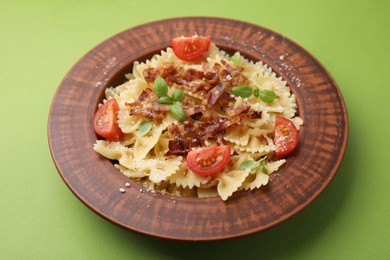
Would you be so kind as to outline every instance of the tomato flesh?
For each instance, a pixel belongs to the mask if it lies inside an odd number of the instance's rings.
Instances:
[[[288,155],[294,151],[298,144],[299,135],[298,137],[298,131],[292,121],[286,118],[280,116],[276,116],[275,123],[275,132],[274,141],[276,148],[275,155],[280,158]]]
[[[191,37],[177,37],[172,39],[172,48],[174,52],[177,57],[183,60],[190,61],[198,59],[206,52],[208,51],[211,42],[211,38],[209,37],[199,36],[195,35]]]
[[[119,110],[119,106],[116,100],[113,98],[107,102],[96,111],[94,116],[93,121],[94,130],[96,134],[107,139],[111,139],[116,140],[122,137],[123,133],[117,123],[117,113]]]
[[[225,167],[228,163],[230,161],[231,147],[227,145],[217,146],[199,148],[191,151],[187,154],[186,161],[188,168],[195,173],[204,176],[212,175],[221,172]]]

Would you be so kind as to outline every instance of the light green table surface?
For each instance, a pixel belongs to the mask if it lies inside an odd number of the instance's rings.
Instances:
[[[217,1],[203,0],[191,1],[155,0],[69,1],[6,1],[0,2],[0,83],[2,96],[0,104],[1,133],[0,152],[0,259],[298,259],[390,259],[390,124],[389,120],[390,80],[390,1],[343,1],[339,0],[317,1],[269,1],[251,0]],[[183,243],[152,238],[124,230],[102,219],[82,204],[68,189],[60,177],[51,159],[47,139],[47,119],[52,98],[61,80],[74,63],[86,52],[107,38],[130,27],[154,20],[179,16],[215,16],[238,19],[264,26],[280,33],[297,42],[318,58],[336,80],[344,97],[349,115],[349,141],[343,162],[334,180],[315,202],[290,220],[268,231],[239,239],[212,243]]]

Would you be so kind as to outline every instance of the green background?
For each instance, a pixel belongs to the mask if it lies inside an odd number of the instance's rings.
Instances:
[[[390,1],[344,1],[338,0],[316,1],[270,1],[250,0],[218,1],[204,0],[190,1],[156,0],[66,1],[14,1],[0,2],[0,82],[2,97],[0,104],[1,127],[0,158],[0,259],[250,259],[390,259],[390,181],[389,134],[390,130],[388,101],[390,94],[389,76],[390,46]],[[348,146],[342,163],[336,177],[316,201],[290,220],[268,231],[239,239],[209,243],[186,243],[156,239],[124,230],[104,220],[85,207],[68,189],[61,179],[51,159],[47,138],[47,121],[50,104],[57,87],[71,66],[89,50],[107,38],[130,27],[154,20],[179,16],[214,16],[238,19],[261,25],[283,34],[301,45],[318,58],[336,80],[344,97],[348,111],[350,128]]]

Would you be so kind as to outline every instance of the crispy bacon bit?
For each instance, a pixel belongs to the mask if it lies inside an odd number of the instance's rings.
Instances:
[[[180,86],[184,89],[195,93],[200,92],[202,91],[206,93],[215,86],[217,82],[210,80],[204,79],[204,73],[203,71],[199,71],[192,68],[187,69],[181,68],[176,72],[178,73],[173,74],[166,78],[167,82],[171,83],[172,84],[176,84]]]
[[[185,110],[185,115],[195,120],[199,120],[205,111],[206,110],[204,106],[198,105],[194,105]]]
[[[247,120],[249,120],[261,118],[262,113],[257,111],[255,111],[247,110],[247,111],[238,115],[240,119],[240,121]]]
[[[168,105],[160,104],[157,102],[158,98],[155,94],[151,89],[147,88],[141,94],[135,102],[131,103],[126,103],[127,106],[130,106],[130,115],[139,115],[147,117],[151,119],[159,119],[164,117],[165,113],[169,111],[169,107]]]
[[[207,98],[207,106],[211,107],[216,104],[219,99],[224,93],[227,88],[227,86],[225,82],[220,82],[220,83],[209,92],[208,91]]]
[[[175,139],[182,139],[182,135],[178,124],[173,124],[169,127],[168,131],[169,130],[172,135]]]
[[[168,127],[168,129],[173,137],[174,137],[174,141],[169,141],[169,152],[165,155],[186,155],[191,148],[196,147],[204,146],[204,142],[210,139],[215,140],[218,144],[222,144],[223,136],[225,133],[227,128],[237,125],[239,123],[237,118],[233,119],[222,117],[219,118],[213,118],[204,122],[196,121],[189,121],[183,124],[174,124]]]
[[[185,155],[189,152],[192,147],[198,147],[202,145],[199,139],[195,136],[194,127],[193,123],[187,122],[183,124],[173,124],[167,128],[169,132],[170,132],[174,139],[169,141],[168,145],[170,150],[165,154],[166,156],[179,155]]]
[[[228,79],[228,81],[230,86],[234,86],[245,85],[249,84],[249,80],[240,72],[242,72],[244,68],[239,66],[234,67],[232,66],[224,60],[221,60],[222,65],[223,64],[226,69],[227,73],[232,77]]]
[[[143,91],[142,92],[136,101],[132,103],[127,103],[127,105],[134,107],[142,106],[146,104],[146,100],[149,98],[152,91],[152,90],[148,88]]]
[[[191,117],[191,119],[196,120],[198,120],[202,117],[203,113],[201,112],[197,112],[199,113],[195,113],[189,117]]]
[[[219,102],[221,105],[229,102],[235,101],[235,97],[234,95],[227,92],[224,92],[221,97],[220,96]]]
[[[165,155],[168,156],[174,156],[172,155],[178,156],[182,156],[186,154],[190,151],[189,147],[186,146],[184,141],[180,140],[170,140],[168,144],[169,150]]]
[[[222,59],[221,62],[222,64],[226,69],[229,74],[230,75],[234,77],[235,76],[241,75],[241,71],[242,72],[244,68],[239,66],[233,67],[227,62],[226,61]]]
[[[199,71],[192,68],[184,69],[182,66],[177,72],[175,76],[175,78],[181,79],[187,82],[198,80],[202,80],[204,78],[204,74],[203,71]]]
[[[214,67],[211,67],[207,64],[203,65],[204,77],[205,79],[210,80],[218,80],[218,74],[222,67],[220,64],[216,63],[212,66]]]
[[[225,114],[229,117],[234,117],[239,115],[243,113],[245,113],[249,110],[250,106],[245,104],[243,104],[236,107],[225,107],[221,106],[221,110],[225,112]]]
[[[145,79],[148,83],[153,83],[155,79],[159,76],[163,78],[169,77],[168,76],[176,73],[176,69],[173,64],[174,63],[166,63],[161,66],[154,68],[147,68],[143,71],[143,75]]]
[[[251,119],[256,119],[261,118],[262,113],[257,111],[253,111],[255,112],[251,113]]]
[[[205,140],[212,138],[215,138],[216,136],[225,134],[225,131],[232,123],[230,119],[221,117],[222,118],[216,118],[199,124],[197,133]]]
[[[248,80],[244,75],[240,74],[238,75],[233,77],[230,81],[230,85],[233,86],[240,86],[249,84],[249,81]]]

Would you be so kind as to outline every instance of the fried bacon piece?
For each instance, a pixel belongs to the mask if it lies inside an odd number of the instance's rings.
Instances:
[[[211,107],[217,103],[220,98],[225,92],[227,90],[227,86],[225,82],[220,82],[219,84],[210,91],[208,93],[206,97],[208,107]]]
[[[185,106],[185,115],[188,117],[192,118],[194,120],[199,120],[202,116],[206,109],[204,106],[199,105],[195,105],[187,108]]]
[[[167,156],[176,155],[186,155],[192,148],[197,147],[204,146],[204,142],[210,139],[215,140],[219,143],[222,143],[222,138],[225,133],[227,128],[235,126],[239,123],[238,118],[232,119],[222,117],[210,119],[204,122],[196,121],[188,121],[183,124],[174,124],[168,127],[168,129],[175,140],[169,141],[169,150],[166,154]]]
[[[225,68],[229,75],[234,76],[232,77],[240,75],[244,68],[239,66],[234,67],[229,64],[229,63],[222,59],[221,62],[222,64]]]
[[[178,156],[182,156],[187,154],[190,150],[190,149],[183,140],[170,140],[168,144],[169,150],[165,155],[168,156],[174,156],[172,155]]]
[[[230,117],[234,117],[244,113],[248,112],[249,108],[250,110],[250,105],[243,104],[236,107],[225,107],[221,106],[221,110],[225,112],[226,116]]]
[[[221,136],[225,134],[226,129],[236,123],[236,121],[228,118],[222,117],[218,118],[217,118],[209,120],[208,121],[199,123],[197,127],[196,131],[198,134],[203,140],[214,139],[219,135]]]
[[[178,85],[182,88],[186,90],[194,93],[201,92],[206,93],[212,89],[218,82],[215,80],[209,80],[205,77],[205,73],[202,71],[196,70],[192,68],[185,69],[181,67],[176,73],[167,77],[166,80],[169,83]]]
[[[147,88],[141,94],[135,102],[131,103],[126,103],[126,105],[130,107],[130,115],[139,115],[147,117],[151,119],[159,119],[164,117],[165,113],[169,111],[169,107],[168,105],[160,104],[157,102],[158,98],[155,94],[151,89]]]
[[[168,145],[169,151],[164,155],[168,156],[177,155],[175,156],[181,155],[185,155],[189,152],[192,147],[197,147],[201,146],[201,144],[197,138],[195,138],[193,130],[193,125],[191,122],[187,122],[184,124],[173,124],[168,127],[168,131],[170,132],[174,139],[169,141]]]
[[[234,95],[227,92],[224,92],[221,97],[220,96],[219,102],[221,105],[225,104],[229,102],[235,101],[235,97]]]
[[[173,64],[174,63],[166,63],[161,66],[154,68],[147,68],[143,71],[143,75],[145,79],[149,84],[152,83],[153,85],[154,80],[159,76],[163,78],[165,78],[176,73],[177,70],[176,69]]]
[[[171,80],[171,81],[175,82],[176,79],[178,79],[182,80],[186,82],[189,82],[198,80],[202,80],[204,77],[204,73],[205,72],[196,70],[193,68],[184,69],[182,66],[176,73],[173,78],[173,75],[170,75],[167,80]]]

